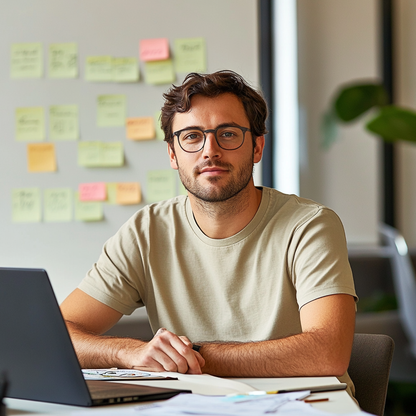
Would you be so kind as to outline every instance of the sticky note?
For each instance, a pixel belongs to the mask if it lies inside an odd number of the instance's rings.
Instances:
[[[101,158],[100,154],[101,144],[99,141],[87,141],[83,142],[78,142],[78,165],[86,167],[99,167],[100,165]]]
[[[157,111],[154,115],[155,127],[156,135],[156,139],[162,141],[165,139],[164,131],[162,130],[161,125],[161,111]]]
[[[206,71],[206,57],[205,38],[190,38],[188,39],[175,39],[174,45],[175,67],[177,72],[183,72],[187,73],[192,72],[202,72]]]
[[[10,75],[12,79],[23,78],[40,78],[43,74],[43,48],[41,43],[20,43],[18,44],[12,44],[11,49],[11,58]]]
[[[140,41],[140,59],[145,62],[150,61],[165,60],[169,58],[169,44],[167,38],[160,38],[156,39],[146,39]]]
[[[107,204],[111,204],[112,205],[117,204],[117,183],[115,182],[108,182],[106,183],[107,193],[107,201],[106,199]]]
[[[139,71],[138,62],[137,58],[131,57],[125,58],[113,58],[113,81],[118,82],[137,82],[139,79]]]
[[[78,75],[78,52],[76,43],[55,43],[50,45],[49,45],[48,68],[48,74],[50,78],[76,78]]]
[[[170,169],[168,170],[161,170],[149,171],[147,174],[147,198],[146,198],[148,202],[156,202],[174,197],[176,194],[176,172]]]
[[[88,201],[89,202],[79,201],[79,192],[75,192],[75,219],[78,221],[100,221],[104,219],[103,210],[103,206],[102,202]]]
[[[15,111],[15,128],[16,140],[21,141],[41,141],[45,140],[45,120],[44,109],[41,107],[27,107],[25,108],[17,108]]]
[[[113,58],[110,56],[91,56],[86,58],[85,73],[85,78],[87,81],[98,82],[113,82]]]
[[[100,142],[100,153],[99,166],[104,167],[120,167],[124,165],[124,148],[122,142]]]
[[[27,149],[28,171],[31,172],[53,172],[57,170],[55,151],[55,145],[52,143],[27,143]]]
[[[40,192],[39,188],[21,188],[12,190],[12,222],[41,222],[41,203]]]
[[[175,79],[175,73],[172,61],[171,59],[166,59],[168,60],[161,61],[145,62],[145,83],[153,85],[174,83]]]
[[[79,137],[78,105],[54,105],[49,107],[49,122],[50,140],[77,140]]]
[[[125,126],[126,112],[126,95],[121,95],[114,94],[112,95],[101,95],[97,97],[97,125],[100,127],[121,126]]]
[[[55,188],[51,189],[44,189],[44,222],[68,222],[72,220],[73,194],[72,189],[68,188]]]
[[[181,180],[178,177],[179,183],[179,195],[183,195],[187,196],[188,194],[188,193]]]
[[[138,117],[134,118],[126,118],[126,135],[128,139],[133,140],[145,140],[154,139],[156,134],[155,130],[154,121],[153,117]]]
[[[79,184],[79,201],[105,201],[107,197],[106,185],[105,182],[96,182],[94,183],[85,183]]]
[[[116,194],[116,200],[118,204],[124,205],[139,204],[141,201],[141,195],[140,184],[137,182],[125,182],[123,183],[117,183]]]

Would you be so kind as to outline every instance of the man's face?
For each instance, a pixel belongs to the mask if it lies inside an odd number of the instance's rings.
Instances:
[[[252,176],[253,164],[260,161],[264,144],[264,137],[257,138],[257,144],[253,150],[252,136],[251,132],[246,132],[243,145],[235,150],[223,150],[216,141],[213,133],[207,133],[204,149],[195,153],[186,153],[179,145],[175,135],[174,142],[174,151],[168,144],[168,150],[171,166],[179,171],[180,178],[186,189],[197,198],[209,202],[217,202],[229,199],[236,195],[250,183]],[[243,127],[250,128],[250,124],[241,101],[234,94],[226,93],[214,98],[210,98],[199,95],[192,96],[190,112],[184,113],[177,113],[173,119],[173,132],[189,127],[198,127],[203,130],[214,129],[220,125],[229,124],[236,124]]]

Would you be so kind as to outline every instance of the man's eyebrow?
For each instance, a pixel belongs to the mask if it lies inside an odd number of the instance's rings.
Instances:
[[[213,129],[215,129],[223,127],[232,126],[241,127],[240,125],[234,122],[226,122],[218,125]],[[206,130],[212,130],[210,129],[205,129],[201,126],[195,125],[191,126],[188,126],[181,129],[179,130],[194,129],[198,129],[203,131]]]

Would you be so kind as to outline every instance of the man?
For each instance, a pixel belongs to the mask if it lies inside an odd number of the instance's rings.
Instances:
[[[345,238],[341,222],[333,212],[320,204],[267,188],[255,187],[252,178],[253,165],[261,160],[265,141],[267,108],[263,98],[238,75],[230,70],[207,75],[189,74],[181,86],[173,86],[165,96],[161,120],[172,168],[176,168],[189,195],[147,206],[139,211],[105,244],[101,256],[80,285],[61,306],[82,367],[120,367],[156,371],[173,371],[196,374],[204,372],[220,376],[261,377],[334,375],[346,379],[353,338],[355,317],[355,291],[347,256]],[[126,314],[145,304],[151,325],[156,334],[150,342],[100,336]]]

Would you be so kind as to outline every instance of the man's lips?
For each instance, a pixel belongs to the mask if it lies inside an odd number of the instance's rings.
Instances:
[[[220,167],[213,166],[215,167],[206,167],[200,170],[199,173],[202,174],[218,174],[226,172],[228,170]]]

